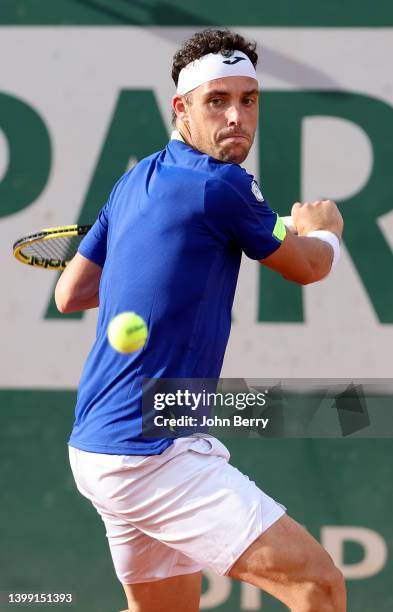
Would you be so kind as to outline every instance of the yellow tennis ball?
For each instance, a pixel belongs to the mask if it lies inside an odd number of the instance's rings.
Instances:
[[[148,332],[146,324],[142,317],[133,312],[123,312],[114,317],[108,325],[107,334],[109,342],[116,351],[123,353],[128,353],[136,351],[144,345],[148,336]]]

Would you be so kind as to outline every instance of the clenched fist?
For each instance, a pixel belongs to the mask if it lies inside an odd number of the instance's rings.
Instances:
[[[343,218],[335,202],[330,200],[319,201],[301,203],[297,202],[293,205],[291,213],[298,235],[305,235],[310,232],[316,230],[327,230],[333,232],[341,240],[343,228]]]

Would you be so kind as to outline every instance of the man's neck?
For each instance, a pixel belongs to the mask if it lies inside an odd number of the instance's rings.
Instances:
[[[193,147],[192,142],[191,135],[187,126],[182,123],[178,121],[176,123],[175,130],[179,135],[181,140],[187,144]]]

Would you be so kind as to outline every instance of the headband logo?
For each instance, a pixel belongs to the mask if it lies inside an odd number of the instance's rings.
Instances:
[[[231,60],[224,60],[223,63],[225,64],[232,65],[236,64],[241,61],[245,61],[245,58],[238,56],[234,56],[236,57]]]

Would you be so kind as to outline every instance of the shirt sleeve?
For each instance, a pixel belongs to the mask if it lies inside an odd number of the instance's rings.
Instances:
[[[279,248],[286,235],[285,226],[280,217],[273,211],[265,200],[255,179],[239,166],[231,166],[224,178],[208,178],[205,187],[205,213],[207,224],[219,240],[227,244],[233,243],[240,247],[250,259],[260,260],[266,258]]]
[[[107,238],[110,213],[111,208],[119,187],[126,175],[123,175],[115,185],[107,202],[101,210],[94,224],[81,242],[78,248],[78,252],[85,257],[103,268],[106,259],[107,249]]]
[[[88,232],[79,245],[78,252],[85,257],[103,268],[105,262],[106,256],[107,235],[108,223],[108,202],[101,210],[96,221],[92,227]]]

